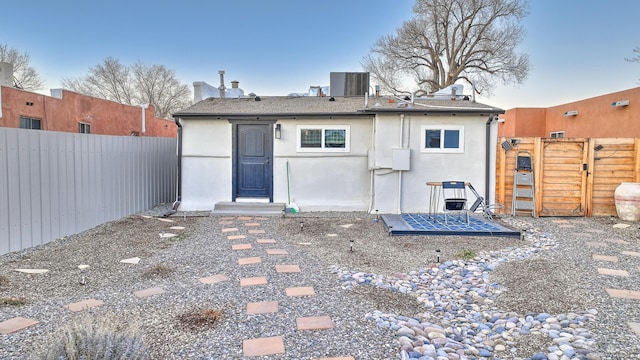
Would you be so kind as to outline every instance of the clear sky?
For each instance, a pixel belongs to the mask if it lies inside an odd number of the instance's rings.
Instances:
[[[0,0],[0,42],[30,54],[32,63],[45,80],[47,89],[60,87],[62,78],[84,76],[90,67],[100,64],[107,57],[113,57],[130,66],[139,60],[148,65],[162,64],[175,71],[179,80],[190,85],[195,81],[205,81],[213,85],[219,85],[218,70],[226,70],[225,83],[236,79],[245,93],[253,92],[259,95],[285,95],[292,92],[306,92],[311,85],[329,85],[329,72],[362,71],[361,61],[379,37],[391,33],[412,15],[412,0],[245,0],[241,1],[195,0],[170,1],[124,0],[95,1],[91,0],[30,0],[25,2]],[[626,62],[625,58],[634,57],[633,48],[640,45],[639,0],[531,0],[530,14],[523,22],[527,35],[519,50],[530,55],[532,67],[529,77],[523,85],[499,85],[491,96],[480,95],[479,101],[506,109],[517,107],[546,107],[640,86],[640,64]]]

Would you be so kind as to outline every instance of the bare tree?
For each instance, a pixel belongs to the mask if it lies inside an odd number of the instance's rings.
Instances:
[[[138,101],[154,104],[157,114],[163,114],[158,116],[166,118],[170,117],[171,113],[181,109],[189,105],[191,100],[191,92],[189,86],[178,81],[173,70],[168,69],[163,65],[157,65],[147,66],[139,62],[133,66],[135,96],[136,95]]]
[[[520,22],[528,13],[528,0],[416,0],[414,7],[414,17],[403,24],[394,35],[386,35],[379,39],[372,48],[370,54],[363,59],[363,67],[377,79],[385,90],[394,93],[403,93],[410,92],[410,87],[418,87],[416,93],[420,95],[429,94],[462,80],[474,85],[475,90],[479,93],[483,91],[490,92],[495,85],[496,79],[506,83],[514,82],[521,83],[526,79],[530,67],[528,55],[516,52],[516,47],[523,40],[524,30]],[[408,85],[406,79],[410,79],[413,85]]]
[[[140,62],[130,67],[121,64],[118,60],[108,56],[102,63],[90,68],[86,76],[78,78],[63,78],[62,83],[63,87],[83,94],[118,102],[123,104],[134,105],[150,103],[155,107],[156,116],[163,118],[170,118],[172,113],[185,107],[190,103],[191,95],[189,87],[176,79],[174,71],[168,69],[163,65],[157,65],[147,66]]]
[[[33,91],[42,89],[44,87],[44,83],[37,71],[30,64],[30,55],[25,52],[21,52],[11,47],[7,44],[0,44],[0,62],[12,63],[13,67],[13,86],[16,88]]]

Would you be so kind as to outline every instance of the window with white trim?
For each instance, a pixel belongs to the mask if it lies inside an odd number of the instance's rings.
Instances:
[[[464,153],[464,126],[458,125],[423,125],[421,128],[421,152],[446,153]]]
[[[325,126],[313,125],[297,125],[297,152],[350,152],[350,126],[346,125],[329,125]]]
[[[555,131],[550,133],[550,138],[564,138],[565,136],[565,132],[563,131]]]
[[[79,133],[91,134],[91,125],[87,123],[79,123]]]

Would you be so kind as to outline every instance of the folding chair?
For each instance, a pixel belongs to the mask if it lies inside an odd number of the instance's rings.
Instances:
[[[469,183],[467,185],[476,198],[475,202],[469,207],[469,212],[474,213],[479,207],[482,211],[483,215],[491,221],[493,220],[492,208],[495,208],[495,204],[494,206],[487,204],[483,196],[480,195],[473,186]]]
[[[444,203],[445,224],[448,224],[448,214],[454,212],[458,212],[458,218],[460,219],[461,214],[464,213],[466,217],[466,224],[469,225],[469,213],[467,207],[466,187],[464,182],[458,181],[442,181],[442,188]]]

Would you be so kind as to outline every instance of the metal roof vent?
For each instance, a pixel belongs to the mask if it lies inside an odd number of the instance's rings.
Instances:
[[[225,92],[226,88],[224,84],[224,77],[225,71],[223,70],[219,70],[218,72],[220,76],[220,86],[218,87],[220,98],[225,98]]]
[[[330,72],[330,88],[329,86],[330,96],[362,96],[369,92],[369,72]]]

